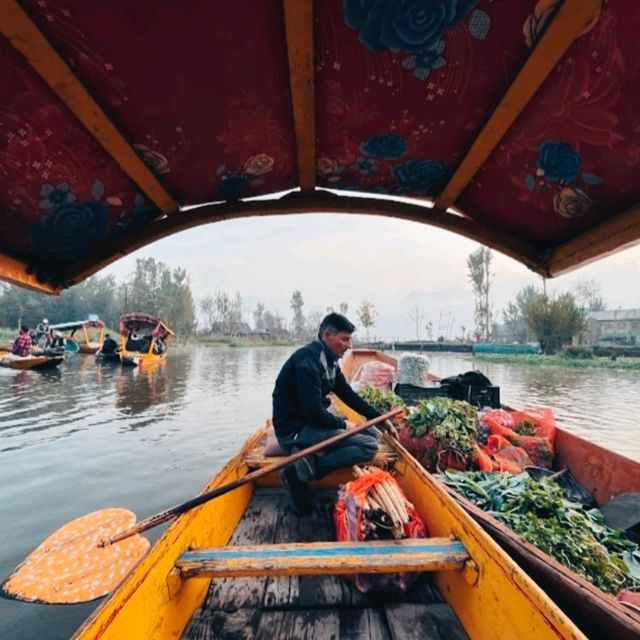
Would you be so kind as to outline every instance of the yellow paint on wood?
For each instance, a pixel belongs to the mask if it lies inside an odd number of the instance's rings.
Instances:
[[[120,640],[127,638],[161,639],[179,637],[195,609],[199,607],[204,599],[209,584],[208,580],[186,581],[177,592],[167,584],[167,577],[171,572],[179,555],[193,544],[200,546],[213,545],[226,545],[252,496],[253,487],[249,484],[184,514],[170,527],[116,592],[98,608],[73,637],[74,640]],[[242,462],[243,450],[228,463],[211,481],[203,491],[209,491],[242,476],[248,471]],[[255,445],[256,434],[247,443],[247,448]]]
[[[298,164],[299,185],[303,191],[313,191],[315,187],[316,140],[315,127],[313,12],[313,2],[309,0],[284,0],[284,10],[291,91]]]
[[[502,99],[479,134],[466,155],[436,201],[435,206],[445,210],[453,204],[478,170],[485,162],[511,125],[525,108],[540,86],[572,43],[598,14],[602,5],[602,0],[565,0],[560,9]]]

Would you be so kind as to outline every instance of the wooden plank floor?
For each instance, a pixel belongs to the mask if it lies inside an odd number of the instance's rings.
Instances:
[[[213,579],[204,606],[195,612],[183,635],[183,640],[242,639],[287,640],[293,638],[314,640],[363,639],[382,640],[395,639],[446,640],[463,640],[467,637],[453,612],[433,585],[428,574],[423,574],[406,593],[360,593],[346,581],[336,576],[308,576]],[[310,517],[299,518],[290,512],[282,489],[258,489],[235,531],[231,544],[265,544],[283,542],[311,542],[335,539],[332,514],[335,492],[315,492],[316,509]]]

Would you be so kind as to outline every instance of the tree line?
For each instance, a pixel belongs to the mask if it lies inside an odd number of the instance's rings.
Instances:
[[[575,337],[580,335],[586,327],[586,315],[588,311],[604,310],[606,305],[596,282],[591,280],[582,280],[574,288],[572,292],[566,292],[556,295],[547,295],[545,286],[541,291],[530,285],[520,290],[513,301],[509,302],[502,313],[503,324],[512,340],[521,343],[534,339],[538,341],[542,352],[546,354],[556,353],[564,346],[572,343]],[[467,257],[468,277],[473,289],[475,306],[476,338],[489,340],[495,337],[498,331],[498,322],[490,301],[490,289],[494,275],[491,271],[492,251],[485,247],[480,247]]]
[[[165,263],[151,258],[136,259],[135,271],[119,283],[113,275],[91,277],[82,283],[62,292],[59,296],[50,296],[4,283],[0,284],[0,327],[16,328],[23,324],[34,327],[45,318],[52,324],[83,320],[94,313],[111,328],[116,330],[120,314],[130,311],[142,311],[158,317],[170,324],[179,335],[189,334],[196,329],[195,306],[189,278],[185,269],[168,267]]]

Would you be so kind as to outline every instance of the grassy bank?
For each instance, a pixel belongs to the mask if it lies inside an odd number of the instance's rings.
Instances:
[[[640,358],[631,358],[619,357],[614,360],[608,357],[576,358],[553,355],[511,355],[489,354],[475,354],[473,359],[479,362],[485,362],[503,364],[510,364],[526,366],[554,366],[570,368],[591,368],[637,370],[640,371]]]
[[[261,347],[284,346],[296,346],[298,342],[291,340],[266,340],[260,337],[235,337],[205,336],[193,335],[180,339],[180,344],[187,345],[203,345],[217,347]]]

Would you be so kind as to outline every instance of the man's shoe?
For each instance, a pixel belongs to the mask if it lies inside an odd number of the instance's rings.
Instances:
[[[311,454],[295,462],[294,465],[298,479],[303,482],[307,483],[314,479],[316,470],[315,467],[315,456]]]
[[[280,470],[279,475],[282,484],[286,491],[289,504],[293,512],[299,516],[305,516],[310,514],[313,509],[310,493],[306,484],[299,479],[293,465]]]

